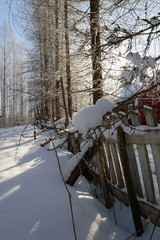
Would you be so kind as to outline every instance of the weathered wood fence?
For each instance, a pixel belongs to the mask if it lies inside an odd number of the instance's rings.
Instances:
[[[160,226],[160,170],[160,129],[157,124],[154,111],[150,108],[146,108],[144,109],[147,125],[149,127],[140,127],[140,119],[138,113],[132,113],[130,116],[132,122],[132,126],[129,126],[128,118],[121,113],[118,113],[124,123],[128,125],[131,131],[131,133],[126,131],[122,127],[118,127],[117,132],[117,139],[113,138],[108,139],[101,134],[101,136],[97,143],[87,152],[85,154],[80,162],[72,172],[67,181],[68,184],[73,185],[81,171],[80,170],[81,167],[85,175],[89,174],[101,184],[105,201],[107,207],[110,208],[112,204],[109,197],[112,195],[125,204],[131,207],[136,229],[141,229],[141,223],[139,217],[137,220],[137,211],[139,211],[141,216],[148,219],[156,225]],[[108,129],[108,121],[106,125]]]

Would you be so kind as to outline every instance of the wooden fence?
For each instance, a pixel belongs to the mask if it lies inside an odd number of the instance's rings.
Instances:
[[[101,134],[100,140],[84,155],[80,164],[72,173],[68,179],[67,183],[73,185],[78,176],[76,172],[81,167],[83,168],[85,175],[89,174],[101,184],[107,208],[110,208],[112,204],[109,197],[112,195],[125,204],[131,207],[136,230],[141,229],[142,225],[139,215],[137,219],[137,212],[145,218],[148,218],[153,223],[160,226],[160,151],[160,128],[158,128],[154,111],[150,108],[145,107],[144,111],[148,127],[139,127],[140,123],[140,119],[138,113],[132,113],[131,116],[132,126],[127,127],[132,131],[125,131],[123,127],[118,127],[117,132],[117,139],[111,138],[108,139]],[[128,118],[120,112],[119,115],[126,125],[128,125]],[[73,182],[73,176],[75,177]],[[108,126],[108,121],[106,125]]]

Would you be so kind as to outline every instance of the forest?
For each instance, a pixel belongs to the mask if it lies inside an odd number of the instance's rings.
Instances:
[[[102,240],[106,239],[123,240],[134,239],[149,240],[158,240],[160,232],[160,170],[159,166],[160,144],[160,15],[160,2],[156,0],[4,0],[3,4],[7,6],[8,20],[3,22],[0,26],[0,150],[1,154],[0,163],[0,237],[4,240]]]
[[[68,123],[75,111],[76,112],[86,106],[95,104],[98,99],[105,97],[117,103],[128,98],[134,94],[148,88],[153,84],[159,84],[159,65],[160,53],[159,49],[160,15],[160,4],[158,1],[142,0],[129,0],[125,1],[121,0],[112,1],[96,0],[42,0],[44,1],[32,0],[7,1],[9,18],[15,28],[21,37],[22,41],[17,38],[8,23],[4,22],[1,26],[0,65],[1,92],[0,96],[1,100],[1,119],[0,123],[3,128],[37,120],[52,123],[64,117]]]

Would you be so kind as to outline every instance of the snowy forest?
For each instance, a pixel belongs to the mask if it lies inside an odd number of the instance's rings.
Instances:
[[[73,113],[88,105],[95,104],[97,100],[103,96],[114,101],[119,101],[128,97],[154,83],[158,84],[160,51],[159,53],[159,28],[160,20],[159,3],[156,1],[145,1],[141,0],[135,1],[66,1],[25,1],[21,0],[9,5],[9,16],[18,30],[25,40],[25,44],[16,39],[13,32],[7,24],[3,23],[1,27],[1,68],[0,72],[1,76],[1,126],[4,127],[18,124],[35,119],[40,119],[47,122],[53,123],[66,115],[72,118]]]
[[[126,240],[132,239],[151,240],[158,240],[160,235],[160,169],[159,165],[160,147],[160,2],[156,0],[4,0],[0,5],[4,4],[7,8],[8,19],[0,23],[0,186],[0,239],[5,240]]]

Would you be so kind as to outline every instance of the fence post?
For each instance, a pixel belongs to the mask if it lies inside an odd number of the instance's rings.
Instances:
[[[131,121],[133,126],[136,126],[141,124],[140,116],[139,113],[134,111],[134,112],[131,113]]]
[[[127,153],[125,139],[123,131],[121,127],[118,127],[117,129],[118,141],[119,150],[121,163],[122,164],[123,172],[127,189],[129,201],[132,213],[134,224],[137,234],[137,236],[140,236],[143,232],[143,227],[141,219],[139,207],[134,186],[131,175],[131,173],[129,165],[129,161]]]
[[[148,126],[152,126],[156,127],[157,126],[157,122],[156,115],[154,109],[148,106],[144,106],[144,112],[146,120],[146,122]]]
[[[101,185],[103,192],[104,196],[105,204],[108,209],[112,207],[112,203],[110,198],[109,191],[108,183],[107,183],[104,171],[103,163],[101,155],[101,152],[99,151],[98,150],[99,160],[97,163],[98,163],[98,168],[100,179]]]

